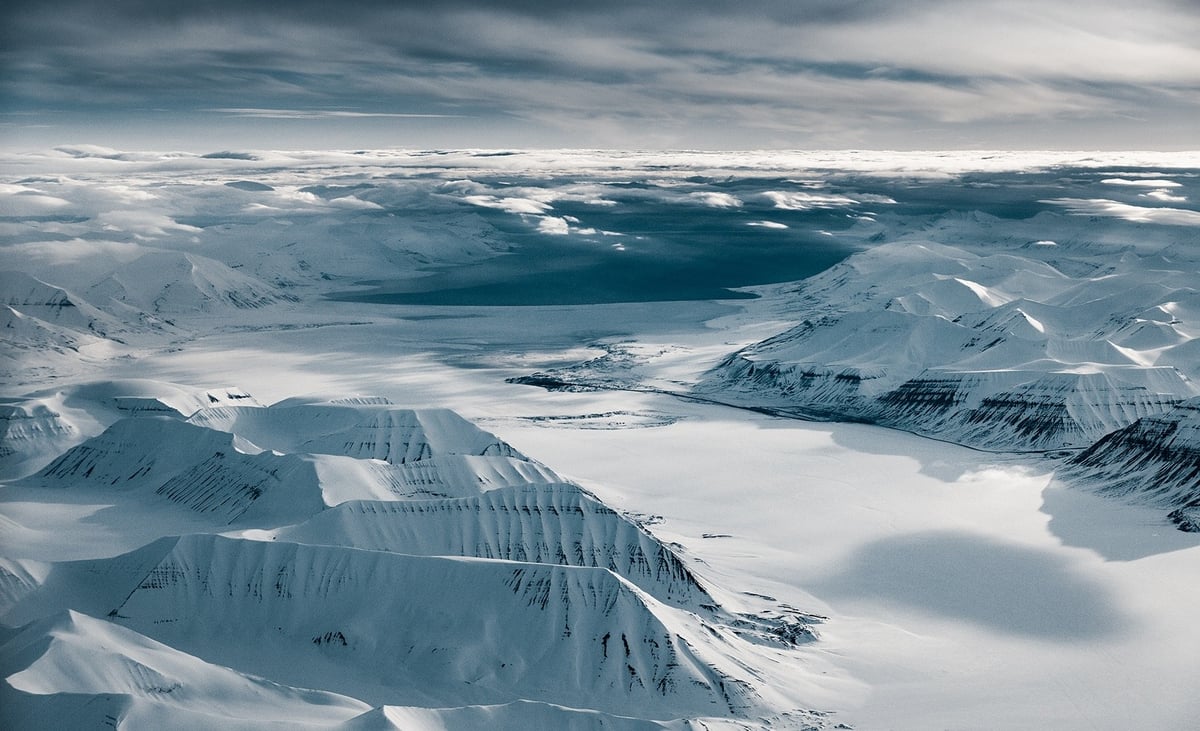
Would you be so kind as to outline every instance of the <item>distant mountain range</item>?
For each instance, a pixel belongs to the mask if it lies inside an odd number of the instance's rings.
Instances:
[[[935,243],[903,241],[871,248],[800,284],[775,288],[767,295],[798,325],[728,355],[696,384],[694,393],[746,405],[769,406],[819,418],[866,421],[992,451],[1041,452],[1083,450],[1061,474],[1074,480],[1102,486],[1101,490],[1188,511],[1200,500],[1200,475],[1194,466],[1200,441],[1189,426],[1200,389],[1200,258],[1187,246],[1146,253],[1043,241],[981,253]],[[1181,528],[1195,525],[1175,512]]]

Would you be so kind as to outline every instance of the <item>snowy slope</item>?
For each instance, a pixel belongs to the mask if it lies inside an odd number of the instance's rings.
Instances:
[[[265,707],[302,710],[308,702],[329,706],[306,722],[322,727],[353,719],[352,727],[385,727],[399,719],[418,728],[450,727],[492,715],[511,727],[541,719],[568,727],[691,728],[666,721],[678,718],[742,721],[795,710],[801,704],[783,681],[796,644],[813,638],[806,618],[794,613],[738,614],[725,609],[683,559],[642,527],[449,410],[404,410],[377,398],[289,400],[271,407],[215,405],[185,416],[165,403],[187,406],[186,390],[172,396],[137,399],[135,413],[69,450],[13,489],[67,491],[119,507],[135,500],[149,508],[193,512],[202,531],[239,527],[243,539],[197,534],[163,538],[114,557],[54,562],[6,559],[0,567],[0,624],[23,629],[6,670],[14,706],[25,720],[69,712],[74,701],[50,704],[38,699],[48,695],[93,696],[106,713],[139,728],[177,702],[185,722],[201,727],[217,718],[252,729],[265,720],[232,703],[222,710],[209,704],[222,691],[236,699],[258,693]],[[132,384],[92,386],[93,403],[105,394],[113,405]],[[63,667],[91,651],[98,655],[88,673],[68,673]],[[247,435],[274,445],[266,451]],[[294,688],[319,688],[327,697]]]
[[[232,404],[258,404],[253,397],[240,388],[189,389],[165,382],[141,379],[125,379],[113,381],[85,382],[0,401],[0,478],[24,477],[40,469],[65,450],[100,432],[119,419],[140,416],[163,416],[186,417],[203,408]]]
[[[46,360],[52,354],[68,356],[67,363],[82,354],[103,358],[130,352],[132,348],[160,346],[186,335],[189,320],[207,316],[229,317],[233,313],[297,301],[295,297],[215,260],[197,254],[144,248],[145,252],[131,261],[101,263],[111,269],[98,273],[82,266],[68,272],[54,272],[75,282],[75,290],[52,285],[25,271],[0,271],[0,340],[5,346],[0,356],[6,379],[28,379],[29,372],[61,365]]]
[[[716,603],[685,564],[668,548],[630,520],[612,510],[574,484],[549,484],[501,488],[473,498],[395,502],[348,502],[321,513],[303,524],[276,532],[279,539],[314,544],[335,541],[340,545],[405,554],[463,556],[560,565],[607,568],[664,602],[699,611],[704,604],[713,609]]]
[[[384,706],[363,714],[338,727],[346,731],[404,731],[410,729],[433,731],[452,731],[456,729],[488,729],[494,731],[526,731],[530,729],[553,729],[557,731],[731,731],[747,729],[745,722],[735,719],[712,718],[659,721],[571,708],[549,703],[522,700],[504,704],[468,706],[453,708],[429,708]],[[813,725],[804,724],[796,727],[815,730],[822,727],[819,715],[813,714]]]
[[[276,303],[296,301],[294,297],[254,277],[241,273],[218,261],[197,254],[172,251],[157,251],[147,253],[119,268],[88,288],[87,297],[103,306],[107,303],[115,303],[158,315],[172,315],[262,308]]]
[[[157,398],[114,397],[116,405],[139,415],[116,421],[102,433],[66,451],[25,482],[30,485],[123,492],[142,491],[148,500],[164,500],[212,519],[215,525],[229,524],[270,526],[296,522],[345,500],[392,500],[473,495],[499,487],[561,481],[550,469],[527,460],[509,446],[447,410],[402,410],[385,404],[288,404],[270,407],[220,406],[196,411],[188,421]],[[255,440],[275,448],[266,451]]]
[[[120,347],[171,331],[169,324],[139,311],[132,311],[119,316],[103,311],[78,294],[44,282],[23,272],[0,271],[0,372],[15,376],[76,363],[84,353],[103,358],[119,351]]]
[[[1046,246],[982,255],[940,244],[904,241],[872,248],[797,286],[777,288],[778,307],[804,320],[790,329],[727,356],[696,388],[702,393],[832,418],[867,420],[975,446],[1020,451],[1086,446],[1101,436],[1145,416],[1160,413],[1200,391],[1200,363],[1179,355],[1194,348],[1200,327],[1193,305],[1198,295],[1195,262],[1169,262],[1158,256],[1126,252],[1114,263],[1103,250],[1061,252]],[[1038,257],[1053,258],[1059,268]],[[1065,273],[1085,269],[1086,276]],[[1080,266],[1063,266],[1064,258]]]
[[[265,448],[285,452],[307,452],[345,456],[360,459],[375,459],[398,465],[440,455],[478,455],[526,459],[511,447],[446,409],[411,410],[394,407],[384,400],[360,399],[340,402],[303,399],[290,399],[265,408],[216,408],[197,413],[190,422],[207,427],[234,432]]]
[[[42,328],[71,332],[79,336],[88,335],[99,338],[120,340],[121,336],[134,328],[130,324],[122,322],[113,315],[102,311],[80,296],[62,288],[51,285],[23,272],[7,271],[0,273],[0,303],[27,320],[36,321]],[[36,344],[14,338],[13,344],[31,346]]]
[[[212,388],[194,388],[157,380],[125,378],[117,380],[89,381],[34,394],[30,398],[48,398],[52,395],[60,400],[64,408],[83,410],[94,416],[113,414],[111,421],[124,416],[159,415],[187,417],[202,409],[233,405],[259,405],[252,395],[235,386]]]
[[[50,405],[36,401],[17,401],[8,403],[0,403],[0,477],[20,476],[41,466],[40,461],[60,452],[76,439],[77,429],[58,412],[52,409]]]
[[[112,616],[113,621],[207,661],[300,687],[321,687],[380,704],[438,706],[506,702],[526,697],[614,713],[632,709],[654,718],[742,713],[762,703],[744,670],[720,655],[720,647],[736,638],[666,608],[606,570],[509,562],[420,557],[333,547],[195,536],[164,540],[126,556],[68,564],[61,575],[51,575],[42,596],[29,597],[3,619],[8,623],[60,608],[62,602],[87,605],[91,614]]]
[[[1184,531],[1200,531],[1200,399],[1191,399],[1164,413],[1142,418],[1122,429],[1110,433],[1070,460],[1060,472],[1060,476],[1107,494],[1172,509],[1170,517]]]
[[[3,334],[6,351],[2,358],[6,360],[15,360],[16,364],[5,367],[13,369],[22,362],[17,351],[29,351],[38,353],[40,357],[45,358],[53,353],[62,354],[75,353],[88,346],[94,345],[104,339],[95,334],[53,324],[29,315],[10,305],[5,305],[0,308],[0,330]]]
[[[124,262],[97,281],[95,272],[66,274],[80,286],[76,291],[52,285],[25,272],[0,272],[0,373],[8,380],[27,383],[36,372],[80,365],[81,358],[100,360],[138,352],[139,348],[160,347],[187,335],[185,320],[208,315],[226,317],[234,312],[296,301],[293,297],[216,261],[196,254],[168,251],[148,251],[131,262]]]
[[[105,716],[122,728],[210,728],[323,727],[361,715],[365,709],[362,703],[335,694],[291,688],[215,666],[112,623],[70,610],[29,624],[0,648],[0,671],[7,681],[0,689],[6,728],[26,727],[32,715],[46,728],[101,727]],[[60,703],[64,696],[102,708],[92,727],[68,704]],[[52,708],[45,700],[57,700]]]
[[[538,463],[512,457],[484,455],[439,455],[401,464],[393,464],[379,460],[310,453],[303,458],[312,462],[327,504],[334,505],[351,500],[402,500],[475,496],[479,493],[509,486],[559,482],[563,479],[547,467]]]

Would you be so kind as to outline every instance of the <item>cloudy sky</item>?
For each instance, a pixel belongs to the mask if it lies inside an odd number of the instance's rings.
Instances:
[[[211,0],[194,3],[147,0],[9,0],[0,11],[0,145],[13,150],[83,142],[124,148],[206,150],[240,147],[342,147],[896,148],[1196,149],[1200,144],[1200,2],[1185,0],[685,0],[583,2],[540,0],[374,0],[342,4],[325,0]]]

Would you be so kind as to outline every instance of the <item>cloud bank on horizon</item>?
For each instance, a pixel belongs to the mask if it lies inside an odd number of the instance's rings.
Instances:
[[[1195,121],[1200,111],[1200,6],[1189,0],[1147,0],[1134,7],[1115,0],[911,0],[755,0],[734,4],[707,0],[581,4],[527,0],[383,1],[332,4],[310,0],[221,0],[189,6],[136,0],[36,2],[17,0],[0,13],[0,144],[11,149],[84,142],[118,146],[197,149],[229,146],[344,147],[893,148],[1022,148],[1195,149]]]

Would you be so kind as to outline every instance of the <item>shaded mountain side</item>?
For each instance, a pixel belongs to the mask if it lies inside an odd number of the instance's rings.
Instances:
[[[1082,447],[1145,416],[1163,413],[1199,391],[1200,362],[1185,357],[1197,343],[1199,294],[1192,265],[1180,261],[1167,270],[1168,262],[1126,251],[1115,262],[1104,259],[1105,251],[1076,247],[1065,255],[1087,261],[1089,267],[1062,267],[1063,252],[1054,252],[1055,266],[1035,257],[1050,255],[1032,250],[982,255],[934,243],[903,242],[871,248],[796,286],[777,288],[778,307],[802,320],[790,329],[730,354],[706,374],[693,389],[709,397],[744,404],[796,410],[827,418],[870,421],[977,447],[1014,451],[1041,451]]]
[[[267,452],[239,434],[219,430],[171,416],[143,416],[118,420],[101,434],[65,451],[24,484],[71,489],[143,491],[149,499],[160,498],[210,518],[215,526],[233,524],[272,527],[302,520],[330,506],[349,500],[398,500],[471,496],[506,486],[561,482],[561,478],[542,465],[513,456],[501,456],[495,453],[518,454],[511,448],[449,411],[370,410],[366,428],[359,423],[360,413],[352,408],[313,405],[289,407],[272,424],[281,430],[316,423],[334,431],[305,441],[305,447],[350,452],[345,454]],[[375,439],[387,440],[382,451],[402,455],[398,464],[360,455],[377,453]],[[265,413],[273,410],[259,407],[220,407],[222,417],[231,409]],[[384,434],[378,437],[371,428],[378,423]]]
[[[209,662],[297,687],[319,687],[379,704],[439,706],[506,702],[526,698],[615,713],[636,709],[639,716],[657,718],[740,715],[762,704],[750,674],[723,654],[736,651],[724,630],[670,611],[607,570],[513,562],[411,556],[330,546],[236,540],[209,535],[164,540],[121,557],[65,564],[47,579],[45,597],[29,597],[4,618],[5,622],[74,605]]]
[[[1167,412],[1142,418],[1122,429],[1112,432],[1075,456],[1058,473],[1069,481],[1088,486],[1103,494],[1123,497],[1135,501],[1171,509],[1169,516],[1183,531],[1200,532],[1200,399],[1191,399]]]
[[[559,565],[607,568],[662,601],[699,611],[716,609],[716,603],[686,565],[667,547],[642,528],[573,484],[549,484],[501,488],[473,498],[395,502],[348,502],[326,511],[297,526],[283,529],[275,533],[281,539],[313,544],[335,541],[339,545],[417,555],[454,555]]]

